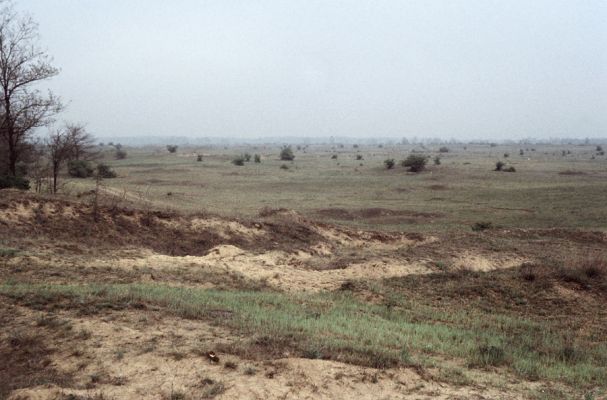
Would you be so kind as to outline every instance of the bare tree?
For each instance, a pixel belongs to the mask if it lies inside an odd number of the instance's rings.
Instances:
[[[47,140],[48,154],[51,168],[52,178],[52,192],[57,194],[57,185],[59,173],[64,162],[68,160],[72,154],[73,150],[71,141],[65,129],[59,129],[51,132]]]
[[[51,123],[53,118],[62,108],[61,101],[50,92],[43,94],[36,88],[37,84],[58,74],[59,70],[51,65],[51,58],[36,45],[39,38],[37,24],[28,16],[20,16],[14,10],[11,2],[0,1],[0,90],[0,139],[6,152],[6,163],[9,174],[14,176],[17,172],[16,167],[35,128],[45,126]]]
[[[97,153],[95,150],[95,139],[91,134],[87,132],[85,126],[81,124],[66,123],[65,130],[72,147],[72,151],[70,159],[77,160],[94,158]]]

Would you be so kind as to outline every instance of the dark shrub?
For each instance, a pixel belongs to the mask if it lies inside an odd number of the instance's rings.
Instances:
[[[128,158],[127,157],[127,152],[121,149],[117,149],[115,155],[116,159],[120,160]]]
[[[197,162],[202,162],[203,160],[203,159],[202,155],[197,155]]]
[[[255,163],[259,163],[261,162],[261,158],[259,154],[255,154],[254,157],[254,161]]]
[[[280,167],[280,169],[287,170],[290,168],[285,164],[282,164]]]
[[[414,173],[420,172],[425,169],[427,161],[427,157],[422,154],[410,154],[402,163],[403,167],[408,167],[410,172],[416,172]]]
[[[516,172],[516,171],[515,167],[511,166],[505,169],[502,170],[505,172]]]
[[[178,147],[177,145],[167,145],[166,147],[169,152],[171,153],[175,153],[177,151]]]
[[[493,226],[492,222],[486,221],[479,221],[481,222],[476,222],[476,223],[472,225],[472,230],[475,231],[483,231],[489,229],[491,229]]]
[[[101,163],[97,165],[97,171],[98,175],[102,178],[108,179],[109,178],[113,178],[117,177],[117,175],[108,165]]]
[[[511,155],[508,153],[504,153],[503,157],[504,155],[504,158],[507,158]]]
[[[243,155],[241,155],[236,157],[232,160],[232,162],[233,164],[239,166],[243,166],[245,162],[245,159]]]
[[[245,162],[249,162],[251,158],[251,155],[248,153],[244,153],[243,156],[242,156]]]
[[[356,155],[356,160],[363,160],[363,156],[359,154]]]
[[[481,345],[475,349],[471,355],[471,359],[470,362],[471,366],[485,367],[490,366],[497,366],[501,365],[506,361],[505,352],[503,348],[498,346],[488,345]]]
[[[8,175],[4,176],[0,176],[0,189],[13,188],[23,190],[30,190],[30,185],[29,180],[23,177],[18,177]]]
[[[438,156],[437,155],[434,159],[434,165],[440,165],[441,163],[440,157]]]
[[[337,154],[333,154],[331,157],[331,159],[337,159],[338,157],[338,155]]]
[[[386,159],[384,162],[386,169],[391,169],[395,166],[395,162],[394,159]]]
[[[280,159],[284,161],[290,161],[294,160],[295,157],[292,150],[291,146],[283,146],[280,153]]]
[[[90,162],[83,160],[72,160],[68,162],[68,174],[73,177],[80,178],[87,178],[93,175],[94,169]]]
[[[496,162],[495,167],[495,171],[502,171],[502,170],[505,165],[505,163],[501,161],[497,161],[499,162]]]
[[[443,146],[439,148],[439,152],[444,153],[450,152],[449,151],[448,147],[444,146]]]

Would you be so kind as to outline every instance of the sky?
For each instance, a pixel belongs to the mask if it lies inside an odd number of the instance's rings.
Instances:
[[[62,72],[46,84],[69,106],[60,118],[83,123],[98,137],[135,136],[172,136],[256,138],[278,136],[321,137],[432,137],[463,140],[568,137],[607,137],[607,1],[560,0],[404,0],[296,1],[216,0],[22,0],[15,3],[17,10],[29,13],[39,23],[40,41]]]

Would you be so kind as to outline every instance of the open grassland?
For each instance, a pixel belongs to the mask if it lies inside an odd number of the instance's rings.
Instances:
[[[130,149],[126,160],[112,160],[112,150],[106,152],[107,161],[118,171],[119,178],[103,181],[109,189],[132,200],[149,201],[156,207],[192,212],[204,210],[222,215],[252,217],[265,207],[285,207],[322,220],[369,229],[420,231],[436,231],[453,230],[485,220],[504,227],[531,228],[574,227],[606,229],[607,213],[602,201],[607,197],[607,157],[596,154],[596,146],[519,145],[515,146],[463,145],[448,145],[449,152],[439,153],[439,146],[342,146],[314,146],[294,147],[295,161],[279,160],[280,148],[276,146],[184,148],[173,154],[162,148]],[[427,170],[419,174],[409,173],[398,164],[393,170],[385,170],[383,162],[390,157],[399,162],[414,150],[430,156]],[[231,161],[241,153],[260,154],[262,163],[246,162],[244,166],[233,165]],[[93,183],[73,179],[68,185],[74,193],[91,187]],[[514,173],[493,171],[498,160],[516,168]],[[441,165],[432,165],[435,156],[440,156]],[[197,154],[203,155],[202,161],[197,163]]]
[[[383,167],[385,158],[401,160],[413,150],[413,146],[326,146],[295,147],[294,162],[279,161],[279,147],[180,148],[175,155],[159,148],[129,149],[126,160],[115,160],[107,147],[102,157],[118,172],[118,178],[104,180],[96,198],[93,179],[65,179],[63,195],[51,196],[13,191],[0,191],[0,326],[0,399],[54,399],[58,400],[247,398],[550,399],[605,399],[607,392],[607,158],[596,154],[595,146],[554,146],[452,145],[442,154],[437,148],[414,148],[431,156],[427,170],[417,175],[398,165],[390,171]],[[245,152],[261,155],[261,163],[231,164],[233,158]],[[493,172],[498,159],[517,172]],[[432,165],[434,156],[441,156],[441,165]]]

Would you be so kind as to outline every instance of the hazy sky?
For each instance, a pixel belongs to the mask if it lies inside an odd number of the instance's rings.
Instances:
[[[507,0],[316,1],[188,0],[23,0],[16,3],[17,9],[29,12],[39,22],[42,41],[62,73],[48,85],[70,104],[64,118],[87,123],[90,131],[100,137],[161,135],[258,137],[263,136],[406,136],[456,138],[607,137],[607,1]]]

